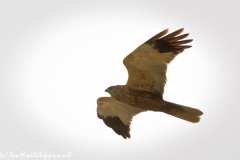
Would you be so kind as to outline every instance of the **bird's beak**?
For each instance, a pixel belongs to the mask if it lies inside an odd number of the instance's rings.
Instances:
[[[108,92],[108,89],[106,89],[105,92]]]

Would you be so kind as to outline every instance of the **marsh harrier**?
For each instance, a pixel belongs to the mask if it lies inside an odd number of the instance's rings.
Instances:
[[[183,45],[192,41],[192,39],[182,40],[188,36],[188,34],[184,34],[180,35],[184,29],[180,29],[172,33],[167,35],[168,29],[166,29],[148,40],[137,48],[124,59],[123,62],[128,71],[128,80],[126,85],[121,85],[111,86],[104,91],[108,92],[112,97],[101,97],[97,99],[97,112],[98,118],[102,119],[107,126],[113,129],[116,133],[124,138],[130,138],[130,126],[133,116],[148,110],[153,111],[159,111],[193,123],[199,122],[200,116],[203,114],[200,110],[177,104],[166,101],[163,98],[164,88],[166,81],[166,76],[167,66],[178,54],[191,47],[190,45]]]

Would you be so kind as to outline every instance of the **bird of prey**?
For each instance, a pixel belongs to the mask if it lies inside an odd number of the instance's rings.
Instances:
[[[203,113],[197,109],[181,105],[166,101],[163,98],[164,88],[166,81],[166,76],[167,66],[178,54],[191,47],[190,45],[183,45],[192,41],[192,39],[182,40],[190,34],[184,34],[180,35],[184,29],[182,28],[170,34],[166,35],[168,33],[168,29],[161,32],[151,38],[134,50],[134,51],[124,58],[123,62],[128,72],[128,79],[126,85],[121,85],[111,86],[104,91],[108,92],[112,97],[101,97],[97,99],[97,114],[98,118],[102,119],[107,126],[113,129],[116,133],[124,138],[130,138],[130,126],[133,116],[137,115],[138,113],[150,110],[153,111],[162,112],[175,117],[194,123],[199,122],[200,117]]]

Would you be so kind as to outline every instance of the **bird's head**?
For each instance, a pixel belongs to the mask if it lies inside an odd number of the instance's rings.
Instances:
[[[111,96],[115,97],[114,96],[119,93],[118,92],[121,88],[121,86],[119,85],[115,85],[117,86],[111,86],[106,89],[105,92],[108,92]]]

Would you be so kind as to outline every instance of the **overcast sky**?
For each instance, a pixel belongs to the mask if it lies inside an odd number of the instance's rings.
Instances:
[[[51,154],[71,154],[71,159],[93,160],[97,159],[114,160],[132,159],[143,160],[147,159],[158,160],[193,160],[213,159],[217,160],[236,159],[240,158],[239,146],[240,142],[239,89],[239,66],[239,38],[240,34],[239,11],[240,1],[235,0],[223,1],[212,1],[170,0],[166,1],[156,0],[136,1],[138,0],[100,1],[54,0],[50,1],[42,0],[35,1],[29,0],[15,1],[9,0],[0,2],[0,107],[0,156],[11,152],[17,155],[22,151],[28,154],[41,151]],[[201,121],[197,124],[187,122],[162,113],[146,112],[134,117],[131,127],[131,139],[125,140],[117,135],[98,118],[96,112],[96,98],[109,95],[103,90],[112,85],[125,84],[127,79],[127,72],[122,62],[123,58],[148,39],[159,32],[167,28],[171,32],[184,27],[184,33],[190,33],[189,38],[194,40],[191,44],[192,48],[186,50],[178,56],[174,60],[169,66],[167,76],[168,80],[165,90],[164,99],[173,102],[200,109],[204,112]],[[8,154],[4,159],[11,159]]]

